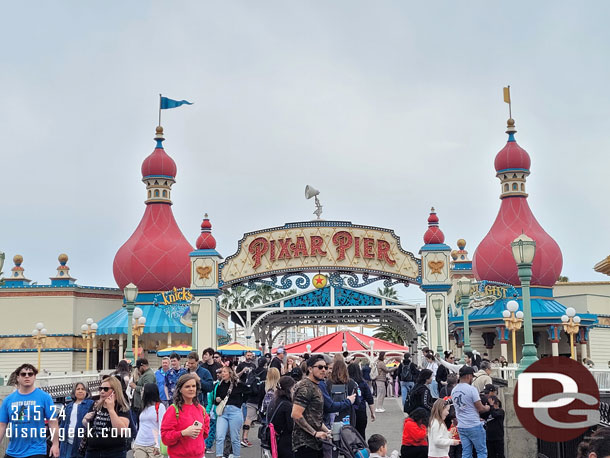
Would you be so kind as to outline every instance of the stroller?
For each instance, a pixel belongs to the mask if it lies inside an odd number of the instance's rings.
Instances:
[[[356,429],[352,426],[339,423],[335,423],[333,426],[333,457],[343,456],[345,458],[368,458],[370,454],[365,441]],[[341,425],[339,429],[338,425]]]

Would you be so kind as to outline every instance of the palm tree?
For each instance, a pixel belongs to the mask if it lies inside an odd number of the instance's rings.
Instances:
[[[377,294],[384,297],[388,299],[397,300],[398,300],[398,294],[394,287],[389,287],[385,286],[382,288],[378,288],[377,290]]]
[[[373,335],[373,337],[378,338],[383,340],[401,345],[404,345],[404,340],[402,335],[399,331],[392,327],[388,325],[382,325],[377,328],[377,331]]]
[[[232,287],[224,291],[220,296],[220,305],[227,310],[239,308],[253,304],[253,290],[240,285],[238,286]]]

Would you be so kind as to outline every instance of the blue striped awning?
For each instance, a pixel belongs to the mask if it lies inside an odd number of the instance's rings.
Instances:
[[[144,333],[180,333],[191,334],[191,329],[181,323],[179,318],[170,317],[165,311],[164,307],[149,305],[139,305],[143,312],[143,314],[146,318],[146,324],[144,328]],[[128,316],[126,308],[121,308],[99,321],[97,335],[127,335],[127,322]]]

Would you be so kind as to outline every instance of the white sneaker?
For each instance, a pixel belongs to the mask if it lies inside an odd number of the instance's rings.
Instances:
[[[386,410],[382,408],[375,409],[375,412],[378,413],[382,413],[386,411]]]

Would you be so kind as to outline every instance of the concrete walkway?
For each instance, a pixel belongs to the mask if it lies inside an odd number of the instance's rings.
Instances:
[[[365,440],[372,434],[382,434],[388,441],[389,451],[396,450],[400,451],[404,418],[400,404],[401,398],[386,398],[384,405],[386,412],[382,413],[376,413],[377,418],[375,422],[370,422],[370,416],[366,431],[367,436]],[[257,437],[257,428],[253,428],[249,435],[251,440],[255,445],[249,448],[242,448],[241,455],[242,458],[261,458],[261,451]],[[206,457],[214,458],[215,454],[206,454]]]

